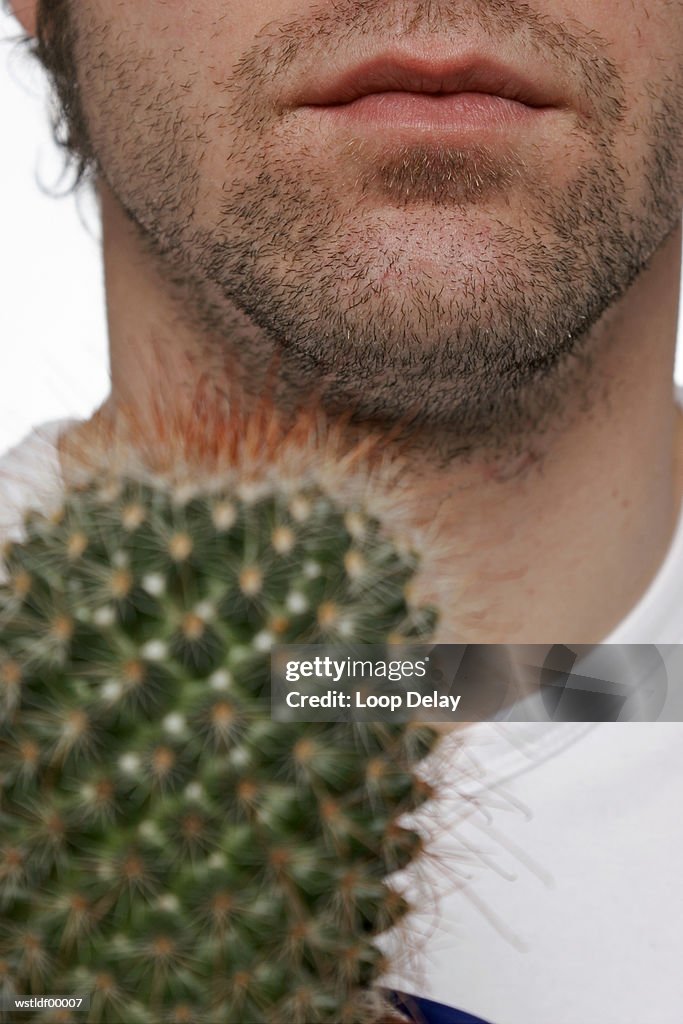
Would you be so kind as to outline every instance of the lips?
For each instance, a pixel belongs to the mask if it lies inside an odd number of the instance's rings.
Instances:
[[[458,94],[483,94],[518,103],[533,109],[561,106],[562,100],[553,81],[540,75],[529,75],[516,68],[499,63],[487,57],[473,55],[452,61],[444,60],[439,61],[427,60],[406,55],[388,55],[377,57],[307,86],[298,98],[299,106],[335,107],[353,103],[365,96],[402,93],[432,97],[454,96]]]

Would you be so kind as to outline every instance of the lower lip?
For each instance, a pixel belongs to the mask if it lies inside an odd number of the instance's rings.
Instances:
[[[341,124],[384,131],[396,129],[422,133],[450,134],[475,132],[507,128],[526,123],[543,115],[551,108],[529,106],[523,103],[490,94],[468,92],[440,95],[404,92],[386,92],[366,95],[347,103],[311,108],[322,111]]]

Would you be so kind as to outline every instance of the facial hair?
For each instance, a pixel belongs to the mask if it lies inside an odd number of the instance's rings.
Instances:
[[[515,0],[398,3],[375,0],[341,0],[284,24],[268,24],[212,97],[198,97],[170,65],[165,76],[158,58],[120,44],[111,26],[93,24],[75,10],[75,54],[83,96],[98,93],[98,108],[113,111],[109,126],[84,112],[97,173],[106,182],[186,302],[188,315],[229,349],[235,308],[260,329],[262,354],[279,353],[282,380],[302,392],[315,388],[318,400],[331,411],[352,409],[355,419],[411,429],[431,427],[449,435],[454,454],[508,450],[557,421],[571,394],[574,409],[595,394],[596,324],[637,278],[674,228],[679,217],[683,91],[679,69],[651,101],[646,165],[640,168],[644,199],[634,208],[613,143],[625,119],[625,91],[620,71],[596,48],[595,37],[541,16]],[[338,153],[352,172],[353,185],[344,196],[302,138],[292,141],[272,84],[304,58],[312,64],[366,34],[385,38],[390,25],[395,39],[466,35],[473,27],[495,40],[525,39],[552,64],[568,68],[592,114],[576,128],[585,155],[574,178],[558,188],[539,172],[543,153],[521,155],[512,147],[395,146],[381,156],[368,156],[367,144],[355,139]],[[229,175],[208,212],[201,155],[223,125],[230,128]],[[510,215],[511,200],[523,196],[523,215]]]

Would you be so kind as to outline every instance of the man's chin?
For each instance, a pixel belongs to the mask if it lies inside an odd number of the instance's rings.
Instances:
[[[368,200],[329,223],[314,243],[316,261],[333,270],[338,282],[347,279],[356,299],[363,284],[381,293],[396,294],[402,305],[410,303],[411,294],[418,305],[423,304],[425,291],[442,296],[444,306],[458,307],[464,301],[478,307],[491,292],[512,287],[526,287],[533,296],[536,277],[532,267],[545,267],[564,244],[540,213],[537,217],[530,199],[525,207],[516,201],[505,204],[485,203],[443,207],[426,202],[406,202],[402,205]],[[309,268],[308,253],[293,248],[283,258],[292,280]]]

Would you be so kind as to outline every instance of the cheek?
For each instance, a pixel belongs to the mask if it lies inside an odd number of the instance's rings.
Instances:
[[[185,64],[184,73],[195,73],[203,68],[220,70],[231,67],[254,42],[258,34],[272,21],[284,21],[301,14],[302,3],[291,0],[225,0],[195,0],[191,4],[184,0],[117,0],[86,0],[79,10],[79,18],[122,30],[134,38],[138,49],[147,49],[167,61],[171,55],[178,58],[179,64]]]
[[[605,43],[605,55],[616,67],[623,83],[626,106],[623,122],[617,128],[611,149],[632,195],[636,198],[645,195],[652,186],[649,181],[656,149],[665,150],[670,163],[680,162],[683,136],[683,0],[604,0],[600,4],[590,0],[575,0],[572,6],[572,17],[597,33]]]
[[[600,39],[613,48],[613,60],[629,51],[642,50],[646,53],[656,54],[670,47],[673,53],[676,36],[680,42],[683,31],[683,0],[602,0],[598,3],[594,0],[560,0],[565,5],[564,20],[571,26],[572,20],[594,32]],[[546,0],[545,6],[550,6],[551,0]],[[678,50],[680,56],[680,44]]]
[[[570,25],[573,20],[596,34],[598,47],[617,69],[623,80],[633,121],[640,121],[642,113],[650,109],[650,93],[655,94],[664,88],[664,82],[680,73],[683,56],[683,0],[599,0],[573,0],[564,20]]]
[[[88,88],[83,90],[87,103],[90,94],[109,92],[114,102],[116,95],[166,97],[182,110],[194,110],[196,115],[218,106],[227,111],[236,101],[231,92],[221,95],[239,63],[273,25],[285,24],[303,13],[308,3],[298,0],[217,0],[147,0],[85,0],[74,12],[83,37],[81,66],[88,71]],[[98,68],[97,54],[104,54],[105,62]]]

